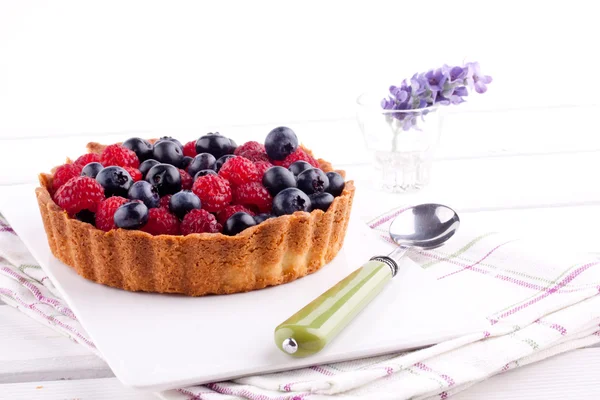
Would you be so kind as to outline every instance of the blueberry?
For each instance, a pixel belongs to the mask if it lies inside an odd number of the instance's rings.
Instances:
[[[189,212],[194,209],[201,209],[201,202],[199,198],[195,194],[190,191],[180,191],[172,196],[169,202],[169,208],[171,212],[181,219]]]
[[[329,187],[325,191],[329,193],[336,197],[342,194],[345,186],[345,182],[343,177],[339,173],[335,172],[329,172],[325,174],[329,180]]]
[[[279,166],[275,166],[268,169],[264,174],[262,178],[262,182],[272,196],[274,196],[278,193],[284,189],[292,187],[296,187],[296,180],[293,174],[287,169],[283,167]]]
[[[82,169],[81,176],[85,176],[93,178],[96,178],[97,174],[104,168],[100,163],[96,162],[92,162],[88,164]]]
[[[187,169],[187,171],[191,176],[195,176],[197,172],[202,170],[209,169],[216,170],[216,161],[217,161],[213,155],[209,153],[200,153],[194,157]]]
[[[182,161],[182,165],[181,168],[185,170],[187,170],[188,166],[189,166],[193,159],[192,157],[188,156],[184,156]]]
[[[88,223],[92,225],[95,225],[95,215],[96,214],[91,211],[85,209],[75,214],[75,218],[80,221]]]
[[[96,179],[104,189],[106,197],[116,196],[127,197],[127,193],[133,183],[133,180],[128,172],[123,168],[116,166],[109,166],[99,171],[96,177]]]
[[[232,139],[229,139],[230,143],[230,154],[233,154],[235,150],[238,146],[236,142]]]
[[[271,214],[267,213],[263,213],[255,216],[254,217],[256,224],[259,224],[263,222],[268,219],[275,218],[275,216]]]
[[[308,169],[314,168],[311,164],[305,161],[296,161],[289,166],[289,170],[295,175],[293,176],[297,176],[304,171]]]
[[[309,197],[302,191],[296,188],[287,188],[278,193],[274,198],[272,208],[275,215],[280,216],[286,214],[292,214],[297,211],[310,211],[311,207],[311,202]]]
[[[297,178],[297,187],[301,190],[307,194],[311,194],[316,193],[323,192],[327,190],[329,185],[329,179],[322,170],[315,168],[311,168],[300,173]]]
[[[298,145],[298,139],[295,133],[290,128],[284,127],[278,127],[269,132],[265,140],[265,149],[268,156],[274,160],[283,160],[297,149]]]
[[[181,177],[178,169],[172,165],[166,164],[156,164],[148,172],[145,178],[145,180],[155,186],[161,196],[168,194],[173,194],[179,192],[181,189]]]
[[[230,155],[225,155],[217,159],[215,166],[216,168],[217,173],[225,163],[225,162],[234,157],[236,157],[235,155],[229,154]]]
[[[168,136],[162,136],[164,137],[160,137],[155,143],[155,145],[158,143],[166,141],[172,142],[178,145],[183,152],[183,147],[182,143],[178,140],[172,137]]]
[[[309,196],[311,203],[311,210],[319,209],[325,211],[329,208],[335,197],[331,194],[326,192],[322,192],[320,193],[315,193]]]
[[[196,142],[196,150],[198,154],[203,153],[210,153],[217,159],[227,154],[232,154],[234,149],[230,140],[223,136],[217,133],[201,136]]]
[[[140,164],[139,169],[142,174],[143,178],[144,176],[144,179],[150,169],[155,165],[159,164],[160,163],[156,160],[153,159],[149,159],[144,161]]]
[[[233,236],[252,226],[256,225],[254,218],[250,215],[244,212],[237,212],[230,216],[225,223],[223,227],[223,234]]]
[[[200,177],[202,176],[209,175],[218,175],[217,172],[211,169],[206,169],[198,172],[194,175],[194,181]]]
[[[157,189],[150,183],[146,181],[139,181],[134,183],[131,187],[128,192],[128,198],[131,200],[140,200],[149,208],[155,208],[159,207],[160,203],[160,197]]]
[[[122,143],[122,146],[127,148],[135,152],[140,162],[144,161],[151,158],[153,154],[153,145],[145,139],[135,137],[129,139]]]
[[[175,167],[180,168],[182,164],[184,155],[182,149],[175,143],[170,141],[157,142],[154,147],[153,158],[162,163],[174,165]]]
[[[148,220],[148,208],[143,203],[137,202],[131,202],[123,205],[118,208],[114,215],[114,223],[118,228],[131,229],[137,229],[143,226]]]

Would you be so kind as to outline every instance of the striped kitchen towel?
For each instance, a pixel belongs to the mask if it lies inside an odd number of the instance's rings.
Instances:
[[[492,232],[472,233],[462,227],[456,236],[441,248],[426,251],[413,249],[407,254],[441,284],[454,288],[456,292],[469,297],[487,317],[488,327],[481,332],[447,341],[421,350],[307,368],[191,387],[159,393],[159,397],[169,400],[188,400],[192,399],[217,400],[252,399],[260,400],[383,399],[444,399],[496,374],[553,356],[560,353],[600,342],[600,260],[592,254],[571,254],[549,246],[534,247],[529,243]],[[6,222],[0,216],[0,299],[49,325],[94,351],[94,346],[58,293]],[[398,208],[367,222],[369,226],[386,241],[390,221],[404,209]]]

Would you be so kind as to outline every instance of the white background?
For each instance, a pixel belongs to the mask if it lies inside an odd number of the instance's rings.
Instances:
[[[600,32],[594,1],[351,1],[310,1],[294,2],[272,1],[159,1],[0,1],[0,137],[14,137],[124,131],[131,130],[191,128],[345,118],[352,118],[354,100],[361,91],[373,86],[386,87],[418,71],[464,60],[480,61],[483,72],[495,77],[487,95],[471,97],[459,110],[594,104],[600,87],[598,55]]]

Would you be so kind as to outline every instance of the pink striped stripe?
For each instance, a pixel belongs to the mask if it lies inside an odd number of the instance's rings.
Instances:
[[[188,400],[204,400],[207,399],[201,395],[204,394],[214,394],[214,392],[199,392],[195,393],[187,389],[183,388],[184,389],[177,389],[176,391],[187,396],[188,396]]]
[[[15,231],[9,226],[3,225],[5,226],[0,226],[0,232],[5,232],[10,233],[16,235]]]
[[[210,383],[205,386],[216,392],[229,395],[236,396],[244,397],[250,400],[301,400],[305,397],[311,393],[302,393],[295,395],[291,398],[289,395],[274,397],[264,395],[255,393],[247,389],[234,390],[217,383]]]
[[[442,378],[447,383],[448,387],[455,385],[455,381],[452,378],[445,374],[440,374],[434,371],[429,367],[423,363],[421,362],[417,362],[419,363],[414,364],[414,366],[422,370],[427,372],[436,374]]]
[[[505,245],[515,240],[511,240],[498,245],[492,249],[483,257],[479,260],[472,264],[467,266],[462,269],[458,271],[456,271],[452,272],[437,279],[439,280],[444,279],[448,277],[464,271],[467,270],[472,269],[483,261],[496,251],[496,250]]]
[[[333,376],[336,375],[332,372],[325,369],[324,367],[320,366],[311,366],[309,368],[322,374],[328,376]]]
[[[381,218],[375,222],[369,225],[371,228],[375,228],[390,220],[394,218],[403,212],[410,208],[411,207],[406,207]]]
[[[545,326],[551,329],[553,329],[557,331],[563,335],[563,336],[567,334],[567,329],[560,325],[559,324],[546,322],[539,319],[533,322],[541,325]]]
[[[559,291],[559,289],[563,287],[569,283],[582,273],[591,267],[598,264],[598,262],[593,262],[584,265],[578,268],[571,273],[561,281],[553,287],[545,291],[542,295],[538,296],[531,300],[521,305],[511,309],[505,312],[498,317],[500,319],[507,317],[530,306],[551,295]]]

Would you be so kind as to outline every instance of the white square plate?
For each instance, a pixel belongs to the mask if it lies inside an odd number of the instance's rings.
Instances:
[[[308,358],[296,359],[289,357],[276,348],[273,339],[274,328],[300,308],[351,272],[372,256],[389,252],[390,246],[376,236],[354,215],[351,219],[344,247],[333,261],[318,272],[288,284],[243,294],[194,298],[172,295],[133,293],[104,286],[85,280],[51,255],[46,238],[32,185],[0,187],[0,210],[59,289],[119,380],[126,385],[146,390],[159,391],[190,385],[225,380],[247,375],[278,371],[375,355],[430,345],[454,337],[483,329],[486,321],[478,317],[471,306],[445,291],[423,271],[408,259],[403,262],[399,273],[375,300],[321,353]]]

